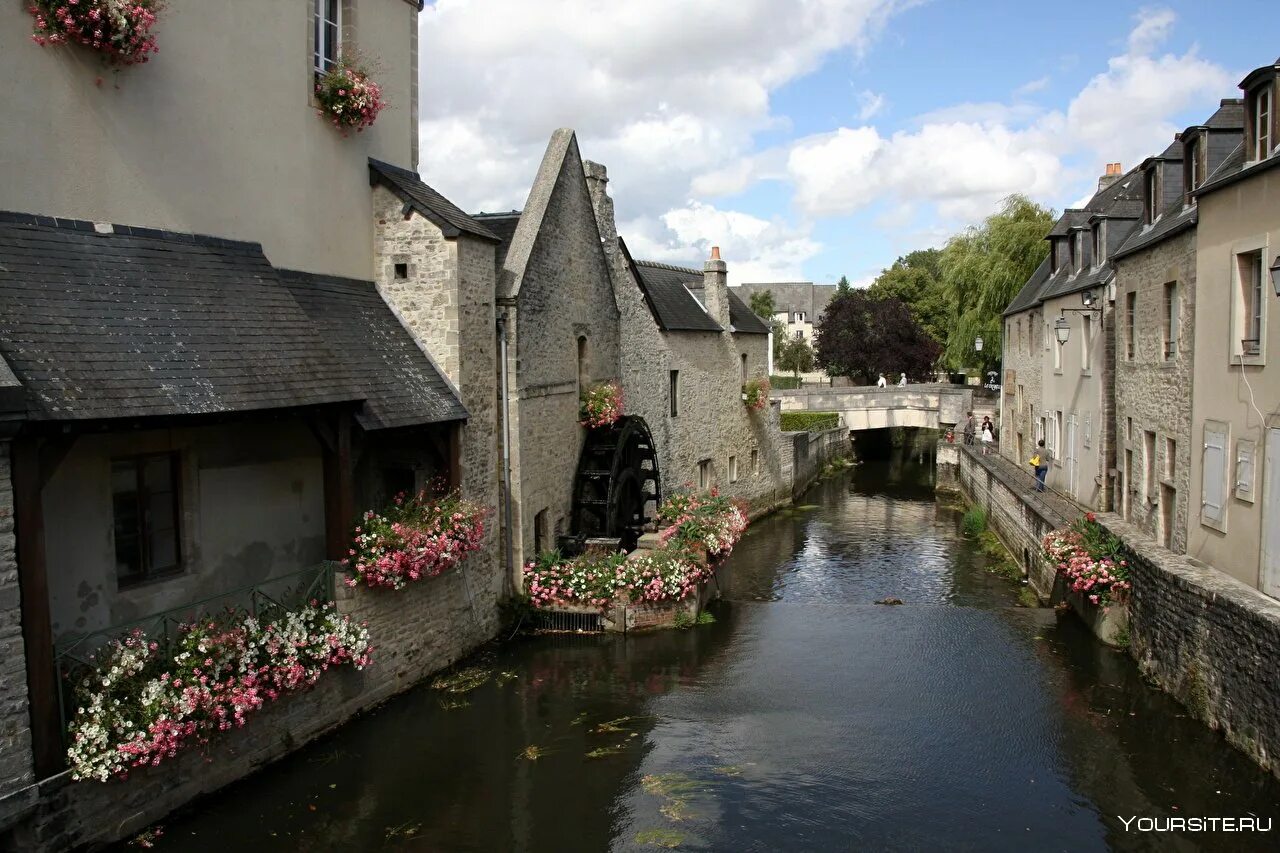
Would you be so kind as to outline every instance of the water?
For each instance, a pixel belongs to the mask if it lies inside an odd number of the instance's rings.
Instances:
[[[803,506],[754,525],[721,575],[725,594],[712,625],[640,636],[538,638],[489,651],[473,661],[493,674],[488,682],[464,695],[421,687],[169,821],[158,849],[190,851],[482,851],[725,850],[1274,850],[1273,834],[1127,834],[1118,817],[1280,817],[1280,785],[1142,681],[1129,658],[1098,645],[1071,615],[1016,606],[1018,589],[987,570],[987,561],[959,533],[959,513],[934,502],[928,464],[900,453],[814,487]],[[888,595],[904,600],[904,606],[876,606]]]

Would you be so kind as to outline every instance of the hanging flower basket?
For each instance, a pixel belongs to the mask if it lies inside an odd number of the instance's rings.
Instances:
[[[759,411],[767,407],[771,387],[768,378],[753,378],[744,383],[742,390],[742,399],[746,407],[753,411]]]
[[[1094,513],[1088,513],[1068,528],[1049,533],[1043,540],[1044,554],[1064,579],[1071,591],[1079,593],[1091,604],[1105,607],[1114,602],[1123,602],[1131,588],[1129,563],[1120,540],[1110,534],[1098,524]]]
[[[77,43],[97,51],[111,64],[129,65],[147,62],[158,49],[152,29],[159,13],[164,7],[164,0],[32,0],[28,8],[34,19],[32,39],[41,46]]]
[[[621,389],[614,383],[610,382],[593,386],[582,394],[579,416],[579,422],[582,426],[590,428],[600,428],[612,425],[623,416],[623,402]]]
[[[344,56],[326,72],[318,77],[316,85],[316,99],[319,105],[318,115],[341,130],[344,136],[353,128],[357,133],[373,125],[378,115],[386,106],[379,85],[370,78],[369,70],[361,63]]]
[[[354,574],[343,582],[351,588],[358,585],[402,589],[411,582],[441,574],[458,564],[465,556],[481,547],[485,532],[486,509],[461,499],[457,492],[430,500],[424,492],[410,498],[399,494],[391,506],[381,512],[367,511],[354,532],[353,543],[344,564],[354,570]]]

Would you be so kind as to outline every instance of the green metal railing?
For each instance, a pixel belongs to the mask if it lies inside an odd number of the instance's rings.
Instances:
[[[304,569],[272,578],[86,634],[72,636],[56,644],[54,657],[59,687],[59,708],[64,739],[75,707],[73,686],[84,673],[94,667],[93,655],[106,645],[139,629],[166,654],[171,650],[183,627],[200,619],[221,614],[233,614],[269,620],[290,611],[299,609],[312,601],[331,602],[334,598],[335,577],[339,563],[325,562]]]

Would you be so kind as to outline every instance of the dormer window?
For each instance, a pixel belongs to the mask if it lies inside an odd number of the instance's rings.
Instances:
[[[1092,240],[1092,261],[1094,269],[1101,266],[1105,260],[1105,221],[1101,220],[1094,224],[1091,234]]]
[[[1269,80],[1264,86],[1260,87],[1252,94],[1250,116],[1252,120],[1252,136],[1250,148],[1251,160],[1258,161],[1264,159],[1271,154],[1273,113],[1272,92],[1273,83]]]
[[[1158,164],[1154,164],[1146,172],[1144,178],[1144,223],[1149,225],[1155,222],[1159,215],[1158,192],[1159,188],[1158,171]]]
[[[1052,269],[1054,273],[1058,272],[1061,268],[1062,264],[1062,255],[1060,245],[1062,241],[1059,239],[1052,239],[1051,245]]]
[[[1186,144],[1184,158],[1186,165],[1186,186],[1185,203],[1189,205],[1194,204],[1194,198],[1192,194],[1199,186],[1203,179],[1200,161],[1200,145],[1197,137]]]
[[[1072,254],[1073,270],[1076,274],[1081,271],[1083,267],[1084,253],[1084,235],[1083,231],[1077,231],[1072,246]]]

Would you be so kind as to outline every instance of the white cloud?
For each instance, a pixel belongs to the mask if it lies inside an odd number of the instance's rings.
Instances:
[[[1049,84],[1050,80],[1049,76],[1045,76],[1026,82],[1013,91],[1015,96],[1024,96],[1045,90]]]
[[[887,99],[883,94],[873,92],[869,90],[864,90],[858,94],[859,109],[858,116],[859,121],[866,122],[882,111]]]
[[[1146,55],[1165,42],[1176,20],[1176,15],[1172,10],[1165,8],[1143,7],[1135,17],[1136,24],[1128,37],[1128,52],[1132,55]]]

